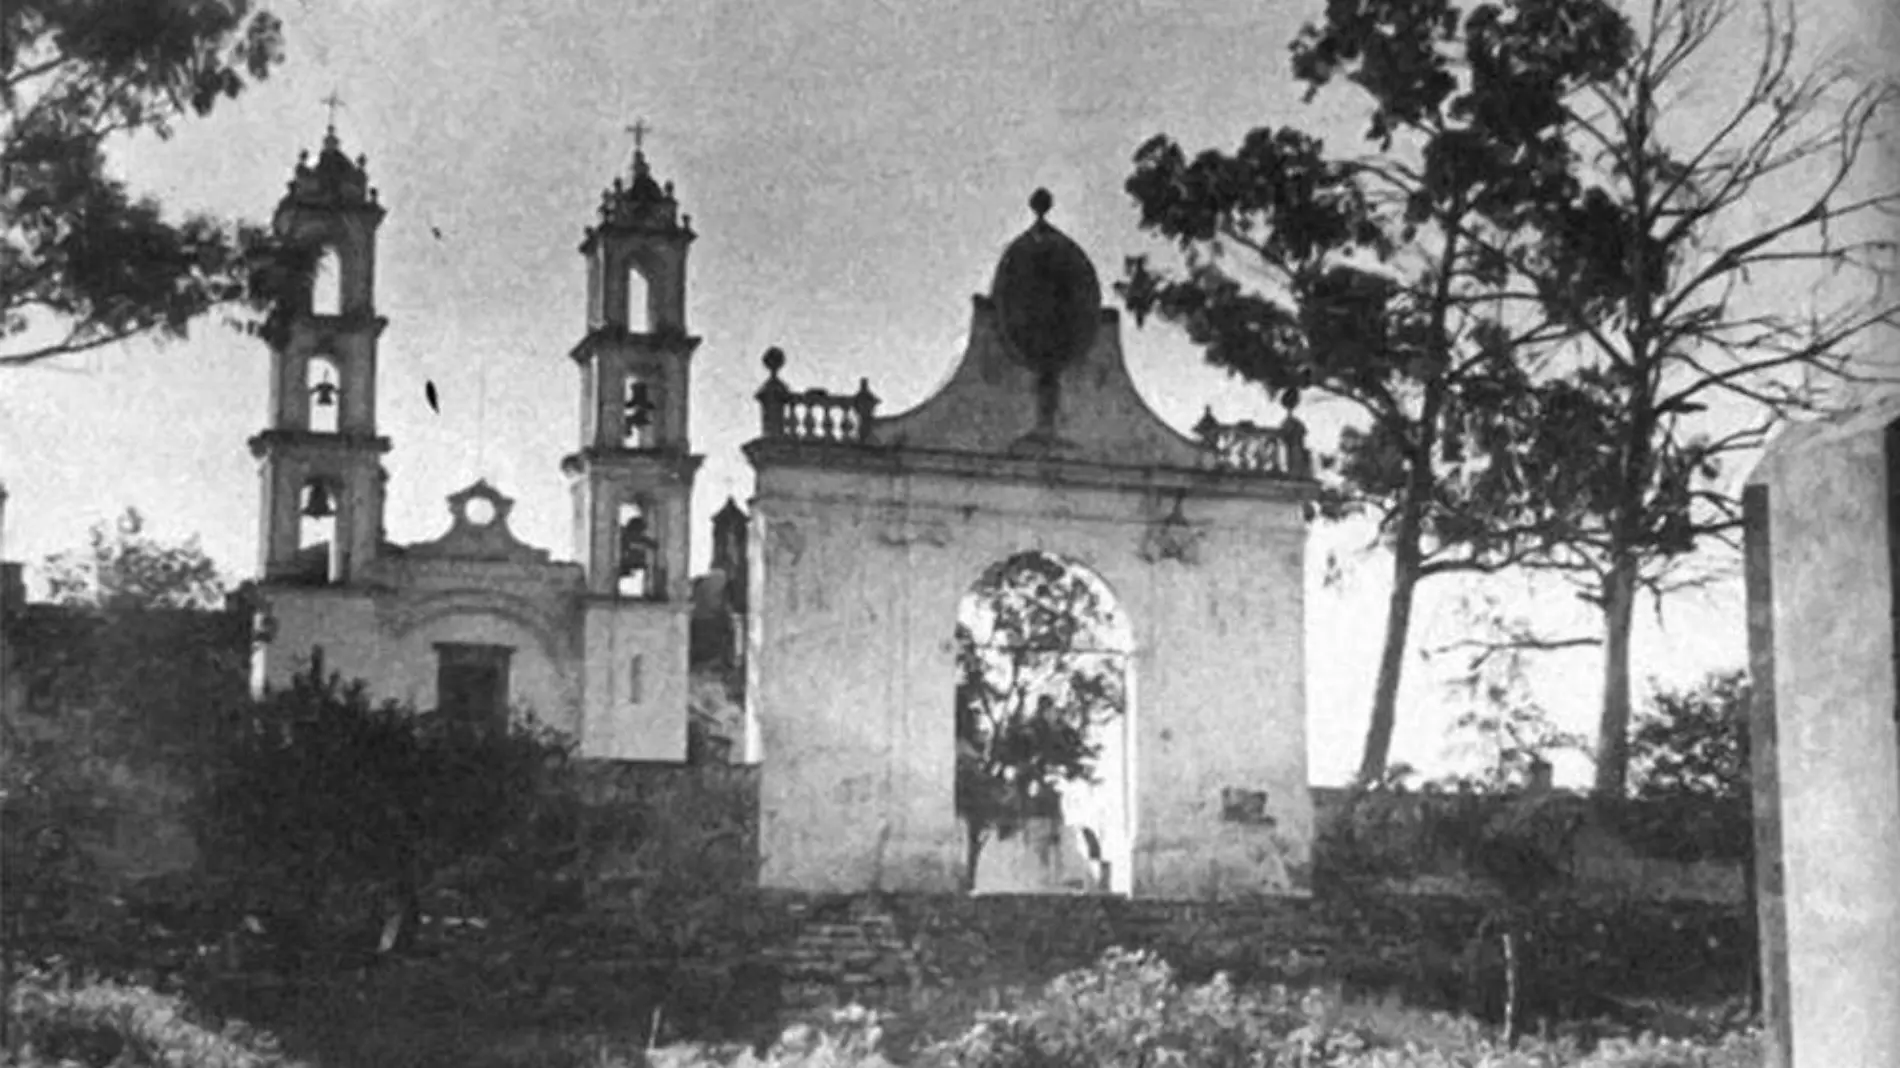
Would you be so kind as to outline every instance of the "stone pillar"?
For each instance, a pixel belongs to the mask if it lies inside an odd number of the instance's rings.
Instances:
[[[1896,723],[1895,606],[1887,430],[1900,420],[1900,391],[1838,418],[1792,427],[1769,446],[1751,481],[1749,596],[1761,724],[1756,736],[1759,892],[1769,1064],[1781,1068],[1841,1068],[1900,1064],[1900,798],[1900,724]]]

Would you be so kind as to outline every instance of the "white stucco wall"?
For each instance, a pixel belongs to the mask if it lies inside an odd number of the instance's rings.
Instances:
[[[956,889],[965,847],[954,809],[954,626],[958,602],[988,567],[1022,551],[1040,550],[1078,561],[1105,580],[1133,625],[1134,894],[1155,897],[1206,898],[1298,890],[1310,844],[1311,816],[1305,785],[1302,521],[1298,501],[1212,495],[1187,499],[1183,516],[1202,533],[1197,563],[1143,558],[1144,537],[1173,501],[1132,477],[1121,488],[973,479],[933,473],[873,474],[808,467],[761,467],[754,508],[755,582],[750,705],[763,755],[761,830],[764,884],[817,890]],[[1267,791],[1272,826],[1226,823],[1220,818],[1223,787]]]
[[[684,761],[687,743],[689,613],[680,604],[589,599],[584,614],[584,657],[579,666],[584,704],[579,731],[582,755],[592,758],[664,761]],[[636,655],[640,661],[637,693],[632,662]]]
[[[1896,728],[1886,477],[1882,433],[1887,422],[1900,417],[1900,395],[1843,425],[1797,428],[1775,444],[1754,477],[1768,488],[1780,816],[1785,898],[1793,1068],[1900,1064],[1900,826],[1900,732]]]
[[[408,627],[392,626],[388,603],[395,595],[383,594],[381,611],[376,594],[345,589],[286,589],[266,593],[270,613],[275,622],[273,640],[262,649],[265,682],[274,687],[286,686],[291,677],[307,668],[312,648],[322,647],[326,672],[337,672],[346,680],[364,678],[376,700],[394,699],[421,709],[433,709],[437,700],[437,642],[510,646],[510,702],[517,711],[532,712],[541,723],[572,733],[578,726],[578,697],[575,673],[532,627],[475,603],[458,606]]]

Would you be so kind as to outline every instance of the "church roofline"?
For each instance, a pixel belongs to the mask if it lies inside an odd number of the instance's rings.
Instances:
[[[371,451],[381,455],[392,451],[392,441],[385,436],[346,431],[333,433],[327,433],[289,428],[273,428],[258,432],[247,441],[253,456],[262,456],[266,450],[274,446],[294,445],[313,448],[318,451],[351,452]]]
[[[353,162],[341,149],[335,126],[328,128],[314,165],[307,150],[300,153],[285,194],[277,206],[277,216],[296,210],[339,211],[372,215],[379,220],[387,213],[380,203],[377,189],[369,184],[366,155],[359,154]]]
[[[774,468],[868,471],[894,475],[909,474],[964,476],[973,474],[1040,485],[1055,481],[1083,487],[1128,490],[1188,490],[1201,495],[1278,499],[1301,503],[1316,498],[1320,487],[1315,479],[1296,475],[1215,467],[1193,468],[1170,465],[1127,464],[1056,456],[1017,456],[893,445],[853,445],[779,438],[756,438],[741,447],[748,460],[761,472]]]

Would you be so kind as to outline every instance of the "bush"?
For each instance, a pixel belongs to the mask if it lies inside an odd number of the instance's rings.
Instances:
[[[533,907],[552,892],[544,876],[569,868],[576,837],[571,791],[564,789],[569,748],[564,739],[528,723],[501,728],[469,724],[437,712],[419,713],[393,702],[372,704],[361,681],[346,685],[313,669],[284,691],[268,696],[222,750],[196,814],[210,875],[237,886],[233,907],[265,918],[289,964],[340,931],[358,932],[357,951],[386,948],[392,927],[406,944],[419,925],[422,900],[431,889],[453,890],[478,912]]]
[[[1199,986],[1181,987],[1168,964],[1151,955],[1112,949],[1095,966],[1058,977],[1039,996],[1014,1011],[984,1014],[965,1035],[925,1051],[926,1063],[959,1068],[1083,1068],[1111,1064],[1242,1066],[1283,1063],[1331,1063],[1341,1056],[1369,1048],[1364,1036],[1339,1026],[1335,1002],[1316,990],[1298,994],[1280,986],[1259,994],[1241,992],[1222,974]]]
[[[1037,997],[1009,1012],[985,1014],[966,1034],[923,1051],[918,1063],[940,1068],[1061,1068],[1103,1065],[1286,1066],[1312,1068],[1756,1068],[1760,1059],[1752,1036],[1731,1036],[1714,1046],[1650,1038],[1603,1047],[1587,1058],[1570,1040],[1526,1040],[1511,1048],[1474,1020],[1396,1006],[1345,1003],[1321,990],[1294,991],[1280,985],[1257,991],[1234,987],[1223,974],[1200,986],[1181,986],[1166,964],[1153,957],[1115,949],[1094,966],[1059,977]]]
[[[189,1064],[193,1068],[291,1068],[296,1065],[279,1050],[273,1037],[237,1023],[215,1029],[196,1017],[181,1000],[142,987],[106,982],[75,983],[40,970],[16,978],[5,1008],[11,1050],[5,1063],[23,1068],[66,1068],[74,1063],[92,1068],[172,1068]]]
[[[84,733],[67,720],[41,720],[8,712],[0,721],[0,899],[6,903],[0,938],[13,951],[39,956],[70,951],[82,944],[110,906],[109,880],[96,858],[109,841],[116,821],[138,807],[138,792],[145,784],[119,761],[103,757],[84,744]]]
[[[1578,1068],[1759,1068],[1765,1062],[1758,1033],[1727,1034],[1711,1045],[1679,1039],[1664,1039],[1648,1036],[1637,1039],[1607,1042],[1579,1064]]]

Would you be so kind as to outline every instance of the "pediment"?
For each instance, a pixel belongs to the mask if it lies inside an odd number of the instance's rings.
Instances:
[[[1101,286],[1085,252],[1045,219],[1052,199],[1040,189],[1030,202],[1038,220],[1004,251],[989,294],[974,297],[967,346],[945,382],[911,410],[878,417],[879,400],[865,379],[854,394],[818,388],[796,389],[780,375],[788,360],[779,348],[768,349],[763,361],[769,377],[758,392],[762,433],[746,450],[754,464],[787,462],[832,465],[899,464],[924,456],[1052,465],[1070,471],[1088,468],[1218,472],[1237,479],[1311,483],[1311,466],[1302,425],[1290,414],[1280,427],[1219,422],[1209,410],[1191,436],[1174,429],[1147,404],[1129,374],[1121,344],[1120,317],[1115,309],[1101,306]]]
[[[1017,355],[1004,333],[992,300],[975,297],[968,345],[944,386],[913,409],[874,421],[872,435],[878,443],[898,447],[1017,456],[1045,456],[1119,465],[1186,467],[1205,466],[1202,444],[1170,427],[1142,398],[1129,375],[1120,344],[1119,315],[1112,309],[1099,309],[1094,337],[1079,359],[1055,369],[1041,368]]]
[[[508,519],[515,502],[483,479],[447,497],[451,520],[449,529],[437,539],[406,546],[403,556],[409,559],[475,560],[529,564],[549,564],[550,554],[518,540],[509,528]]]

